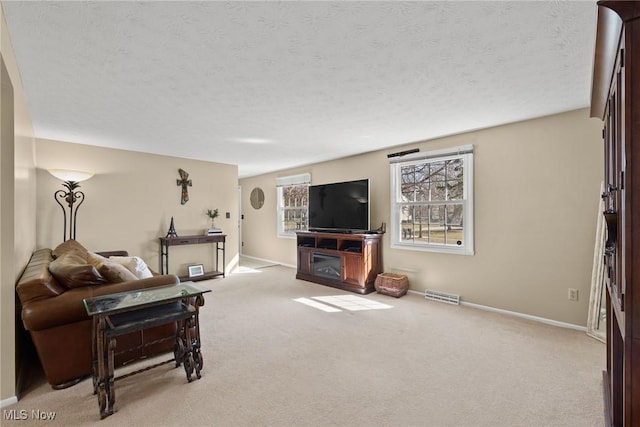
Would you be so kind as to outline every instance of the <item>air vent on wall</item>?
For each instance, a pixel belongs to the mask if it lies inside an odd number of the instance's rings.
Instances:
[[[459,305],[460,298],[459,295],[449,294],[442,292],[435,291],[431,290],[425,290],[425,298],[431,300],[443,302],[456,305]]]

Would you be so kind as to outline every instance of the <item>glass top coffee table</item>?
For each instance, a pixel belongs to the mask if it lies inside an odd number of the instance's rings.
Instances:
[[[118,336],[153,327],[175,322],[177,327],[174,349],[174,360],[177,367],[184,366],[188,382],[192,381],[192,375],[195,370],[196,378],[200,379],[203,366],[203,359],[200,347],[199,309],[204,303],[203,294],[212,290],[193,282],[185,282],[177,285],[134,290],[84,299],[84,305],[88,315],[93,318],[92,348],[93,354],[93,376],[94,394],[97,394],[101,419],[112,414],[115,401],[114,376],[114,358]],[[157,364],[127,375],[128,376],[161,365]]]

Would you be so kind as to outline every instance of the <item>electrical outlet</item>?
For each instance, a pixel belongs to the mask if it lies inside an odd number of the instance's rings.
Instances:
[[[578,289],[573,288],[569,288],[568,291],[568,297],[570,301],[578,301]]]

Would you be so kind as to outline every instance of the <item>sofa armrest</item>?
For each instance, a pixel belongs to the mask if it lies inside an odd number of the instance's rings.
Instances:
[[[26,329],[34,331],[47,329],[89,319],[82,299],[98,296],[139,289],[180,284],[177,276],[171,274],[151,277],[144,279],[101,285],[97,285],[75,288],[55,297],[33,301],[23,306],[22,313],[22,319]]]

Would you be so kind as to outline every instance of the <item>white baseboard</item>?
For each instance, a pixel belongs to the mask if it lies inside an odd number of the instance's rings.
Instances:
[[[287,267],[297,269],[297,266],[295,265],[286,264],[281,262],[268,259],[261,258],[242,254],[241,257],[247,258],[271,264],[284,266]]]
[[[1,408],[14,404],[18,402],[18,400],[16,396],[14,396],[7,399],[1,400],[0,403],[0,408]]]
[[[487,311],[489,311],[530,320],[534,321],[559,327],[581,331],[586,333],[586,326],[581,326],[545,318],[526,314],[477,304],[468,302],[461,301],[460,304],[466,306]],[[424,293],[413,290],[408,291],[424,297]]]

